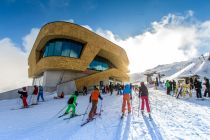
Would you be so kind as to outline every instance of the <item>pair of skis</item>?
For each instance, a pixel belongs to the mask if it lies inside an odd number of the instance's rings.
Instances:
[[[94,118],[86,120],[86,121],[81,124],[81,126],[83,126],[89,123],[90,122],[91,122],[97,118],[95,117]],[[95,116],[99,116],[100,118],[101,114],[102,113],[99,113],[96,115]]]
[[[70,117],[66,118],[63,119],[65,120],[69,119],[80,116],[87,114],[85,113],[81,114],[70,115]],[[63,117],[69,114],[64,114],[66,113],[63,114],[57,117],[59,118]]]
[[[83,114],[76,114],[72,116],[72,115],[69,117],[62,119],[64,120],[68,120],[72,118],[78,117],[84,115],[85,115],[85,113]]]
[[[16,110],[25,109],[32,108],[32,105],[28,105],[28,107],[23,107],[17,108],[13,108],[10,110]]]

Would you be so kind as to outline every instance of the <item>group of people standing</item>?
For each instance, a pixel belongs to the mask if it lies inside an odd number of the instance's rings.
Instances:
[[[37,105],[38,104],[37,101],[38,103],[41,96],[42,101],[46,101],[44,99],[43,92],[43,88],[42,86],[38,86],[34,85],[33,87],[33,91],[31,95],[31,99],[30,97],[29,102],[32,102],[29,104],[33,105]],[[22,90],[18,90],[18,92],[21,96],[20,95],[21,100],[22,98],[23,108],[28,108],[29,105],[27,100],[28,94],[26,87],[23,87]]]
[[[195,89],[196,93],[196,97],[198,98],[202,98],[202,88],[203,90],[203,97],[207,97],[207,94],[209,98],[210,96],[210,90],[209,79],[206,77],[204,77],[203,83],[196,78],[193,80],[191,77],[190,80],[186,80],[185,82],[179,82],[178,80],[177,84],[174,80],[172,81],[167,80],[165,84],[165,85],[167,92],[166,91],[167,95],[177,96],[176,97],[176,98],[180,98],[178,97],[181,96],[185,97],[187,93],[188,95],[189,93],[189,97],[192,97],[192,90]]]

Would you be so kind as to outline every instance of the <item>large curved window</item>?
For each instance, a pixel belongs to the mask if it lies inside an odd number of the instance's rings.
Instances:
[[[113,67],[111,63],[107,60],[103,58],[97,56],[89,65],[88,69],[99,71],[104,71],[110,68],[111,67]]]
[[[79,58],[81,54],[82,48],[83,50],[83,44],[78,42],[73,41],[68,39],[55,39],[53,40],[49,40],[51,41],[47,42],[43,51],[43,57],[54,56],[61,56],[68,57]]]

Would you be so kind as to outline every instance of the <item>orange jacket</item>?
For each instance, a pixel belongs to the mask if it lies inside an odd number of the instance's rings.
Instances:
[[[98,101],[98,98],[102,99],[102,96],[101,98],[100,94],[98,90],[94,90],[91,94],[90,99],[96,101]]]

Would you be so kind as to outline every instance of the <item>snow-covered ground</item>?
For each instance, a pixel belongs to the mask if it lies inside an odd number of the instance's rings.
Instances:
[[[166,95],[164,90],[154,90],[150,87],[150,100],[153,120],[151,120],[138,114],[139,98],[134,98],[132,102],[133,108],[131,115],[127,115],[124,119],[120,120],[122,99],[122,96],[112,95],[103,95],[104,100],[102,105],[103,111],[101,116],[83,127],[80,126],[82,122],[82,116],[73,118],[69,120],[64,120],[55,116],[61,108],[62,109],[66,104],[68,98],[56,100],[51,96],[46,97],[47,101],[46,102],[42,102],[38,105],[28,109],[10,110],[18,107],[17,106],[21,103],[17,100],[8,100],[0,101],[0,140],[75,140],[139,140],[143,139],[150,140],[150,139],[157,140],[155,139],[180,140],[184,139],[195,140],[205,140],[209,139],[210,133],[210,100],[208,99],[204,100],[204,101],[193,98],[189,99],[175,99],[174,97]],[[78,99],[77,114],[84,113],[87,106],[89,97],[87,96],[80,96]],[[100,108],[101,102],[99,102],[98,109]]]

